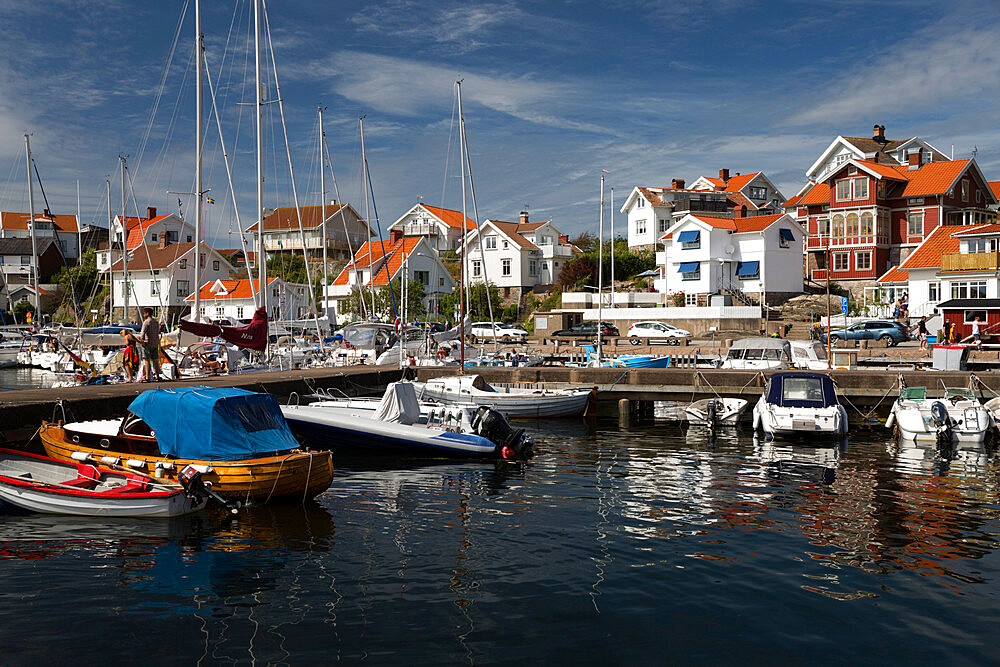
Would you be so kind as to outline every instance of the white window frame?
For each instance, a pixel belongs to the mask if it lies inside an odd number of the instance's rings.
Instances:
[[[938,303],[941,299],[941,286],[939,281],[930,281],[928,284],[928,303]]]
[[[485,236],[485,243],[484,248],[487,250],[497,250],[497,239],[496,235]]]
[[[507,277],[511,276],[511,259],[507,258],[503,258],[501,261],[501,274],[503,277]]]
[[[924,230],[924,212],[912,212],[907,214],[907,236],[923,236]],[[915,233],[916,224],[919,224],[919,229]]]
[[[872,251],[868,250],[869,251],[857,251],[855,259],[857,270],[870,270],[872,267]],[[862,262],[862,258],[864,258],[865,262]]]
[[[850,253],[844,252],[834,252],[832,260],[833,262],[833,271],[850,271]],[[844,266],[839,268],[838,263],[842,257],[844,261]]]
[[[149,284],[150,286],[150,296],[158,296],[159,292],[159,281],[156,279],[151,279]]]
[[[698,293],[691,293],[685,292],[685,306],[698,306]]]
[[[481,277],[482,273],[482,264],[480,260],[472,260],[472,277]]]
[[[190,285],[189,281],[185,280],[178,280],[177,285],[176,293],[178,297],[187,297],[190,292]]]
[[[638,235],[645,235],[647,232],[646,226],[647,220],[644,218],[635,221],[635,233]]]

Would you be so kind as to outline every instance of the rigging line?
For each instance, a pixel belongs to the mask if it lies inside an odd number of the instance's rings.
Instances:
[[[216,103],[215,89],[208,74],[208,66],[207,55],[204,55],[204,62],[212,105],[212,112],[215,118],[219,135],[219,140],[224,159],[230,195],[233,206],[233,214],[240,232],[240,240],[248,275],[252,298],[255,304],[257,297],[252,274],[246,240],[243,234],[243,229],[236,203],[236,196],[229,159],[226,150],[221,122]]]
[[[475,219],[476,230],[479,231],[480,223],[472,169],[464,118],[463,114],[459,119],[460,127],[460,139],[463,143],[469,183]],[[498,349],[498,339],[487,271],[483,248],[484,244],[481,234],[479,239],[480,259],[483,269],[483,277],[494,340],[494,352]],[[464,219],[463,221],[463,234],[466,234]],[[461,261],[465,262],[464,256]]]
[[[149,268],[151,284],[157,284],[157,300],[161,310],[161,316],[165,316],[166,309],[163,304],[162,295],[162,289],[160,289],[159,281],[154,278],[154,270],[148,246],[141,237],[140,241],[144,250]],[[149,226],[143,229],[142,220],[136,200],[131,172],[126,165],[125,171],[128,188],[138,221],[137,227],[141,235],[145,237],[145,231]],[[134,283],[126,277],[127,283],[131,288],[136,306],[138,307],[138,297],[134,287]],[[196,241],[195,246],[195,262],[200,260],[200,247]],[[128,253],[128,241],[126,232],[123,253]],[[173,258],[177,259],[177,248],[175,247]],[[127,228],[127,218],[122,225]],[[195,287],[200,290],[200,285]]]
[[[325,139],[325,131],[321,127],[322,136],[321,141],[322,147],[325,151],[326,158],[330,171],[335,191],[340,207],[338,211],[344,229],[345,239],[348,246],[350,257],[349,263],[354,260],[354,252],[348,231],[344,214],[346,206],[341,198],[332,160],[330,154],[328,144]],[[361,310],[363,314],[365,310],[363,299],[361,299],[362,306]],[[367,229],[367,220],[365,223]]]
[[[381,273],[382,268],[384,268],[387,276],[387,284],[389,289],[392,305],[394,318],[399,316],[393,287],[391,277],[389,273],[389,262],[391,258],[386,256],[384,242],[371,179],[369,166],[366,158],[364,165],[367,183],[371,198],[372,209],[375,216],[377,229],[378,229],[383,263],[378,272]],[[370,273],[370,280],[374,289],[375,276]]]
[[[270,32],[269,19],[265,0],[261,0],[263,11],[265,32],[270,53],[275,85],[275,89],[280,116],[289,168],[290,180],[302,246],[303,261],[305,266],[309,304],[312,311],[315,328],[320,341],[321,349],[324,345],[322,333],[319,326],[317,309],[315,303],[315,295],[309,265],[305,234],[302,221],[301,210],[295,180],[291,154],[281,96],[275,57]]]
[[[53,228],[53,234],[61,259],[69,280],[72,299],[75,305],[79,302],[76,296],[74,281],[64,254],[59,243],[58,229],[53,216],[52,222]],[[52,216],[50,205],[48,201],[35,159],[32,156],[32,164],[45,206],[45,210]],[[77,324],[80,324],[79,314],[74,304],[74,319]],[[78,255],[82,255],[82,249],[79,249]],[[33,261],[38,262],[39,258],[35,257]],[[77,222],[79,226],[79,219]]]
[[[141,162],[147,143],[149,139],[161,99],[166,86],[166,80],[172,65],[175,52],[186,16],[189,0],[185,0],[178,19],[173,39],[160,79],[152,108],[140,142],[136,163],[137,169]]]
[[[24,163],[23,154],[24,146],[20,146],[9,171],[8,179],[1,195],[0,193],[0,205],[10,197],[11,190],[14,186],[14,182],[18,182],[17,189],[22,192],[23,182],[14,180],[19,178],[20,165]]]
[[[446,186],[448,178],[448,171],[450,160],[451,142],[453,137],[454,131],[455,118],[457,109],[457,91],[453,98],[453,107],[451,121],[449,129],[447,150],[446,150],[444,174],[440,203],[443,208],[445,205]]]
[[[168,151],[170,154],[170,174],[167,181],[172,180],[173,169],[177,158],[177,151],[169,151],[177,125],[177,120],[180,115],[179,110],[184,99],[184,92],[188,78],[195,60],[195,53],[192,51],[188,59],[187,66],[183,75],[179,92],[176,98],[172,113],[168,122],[164,138],[150,171],[153,175],[151,183],[148,187],[150,191],[155,191],[162,171],[165,167]]]

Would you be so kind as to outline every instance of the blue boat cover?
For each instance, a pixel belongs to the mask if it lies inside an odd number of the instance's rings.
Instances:
[[[739,262],[737,268],[737,277],[748,277],[757,276],[759,272],[759,261],[750,261],[746,262]]]
[[[253,458],[298,448],[299,444],[291,433],[281,413],[278,402],[272,395],[233,388],[216,388],[197,386],[172,389],[156,389],[143,392],[127,408],[146,423],[154,432],[161,453],[187,459],[231,461]]]
[[[677,239],[679,243],[697,242],[700,237],[700,231],[696,230],[687,230],[689,231],[684,231],[679,234]]]
[[[780,238],[785,241],[794,242],[795,238],[791,230],[787,228],[781,228],[779,234],[780,232]]]
[[[684,262],[679,265],[678,273],[692,273],[700,271],[700,262]]]

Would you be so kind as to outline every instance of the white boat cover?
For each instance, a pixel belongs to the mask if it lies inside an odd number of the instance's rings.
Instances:
[[[375,420],[410,425],[416,423],[420,417],[420,407],[412,382],[396,382],[388,385],[382,398],[371,418]]]

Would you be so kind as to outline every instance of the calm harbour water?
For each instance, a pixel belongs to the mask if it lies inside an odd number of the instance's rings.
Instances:
[[[747,431],[708,443],[706,436],[661,422],[621,431],[614,422],[551,421],[527,426],[539,440],[537,457],[525,464],[395,462],[338,455],[335,483],[314,504],[250,509],[230,525],[213,513],[170,522],[62,519],[0,511],[0,639],[6,664],[57,663],[96,664],[114,660],[187,664],[372,662],[377,664],[544,663],[797,662],[981,663],[995,660],[999,527],[997,458],[988,450],[961,450],[943,458],[934,448],[899,448],[880,431],[857,431],[846,449],[756,443]]]

